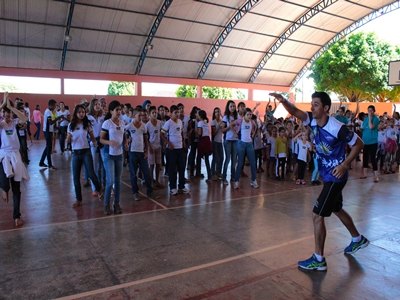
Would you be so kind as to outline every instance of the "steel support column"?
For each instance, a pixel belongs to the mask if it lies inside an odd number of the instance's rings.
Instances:
[[[152,47],[151,43],[161,23],[161,22],[173,0],[164,0],[164,2],[159,12],[158,13],[156,18],[147,37],[146,41],[142,49],[139,61],[136,67],[135,75],[136,74],[140,74],[142,68],[144,63],[144,61],[147,55],[148,50]]]
[[[308,10],[294,22],[294,24],[289,27],[286,31],[282,33],[279,37],[266,52],[265,54],[258,64],[250,77],[248,81],[253,83],[268,61],[272,56],[280,47],[293,33],[314,16],[319,13],[326,8],[339,0],[322,0],[312,8]]]
[[[60,70],[64,70],[64,68],[68,44],[70,40],[68,39],[71,27],[73,12],[74,12],[75,0],[71,0],[67,21],[67,24],[64,36],[64,43],[62,53],[61,63],[60,66]]]

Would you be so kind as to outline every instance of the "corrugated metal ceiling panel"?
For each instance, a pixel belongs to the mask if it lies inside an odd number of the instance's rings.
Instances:
[[[265,84],[276,85],[285,86],[289,86],[295,76],[294,74],[282,73],[272,71],[264,70],[263,69],[259,75],[256,80],[255,83]]]
[[[175,77],[193,78],[197,76],[197,71],[201,65],[197,63],[171,61],[151,58],[147,58],[145,64],[142,69],[141,74],[144,75],[162,76]]]
[[[231,81],[238,82],[247,82],[247,80],[250,76],[252,71],[251,69],[248,69],[230,66],[216,65],[210,65],[210,66],[208,70],[204,79],[215,80]]]
[[[38,49],[32,49],[17,47],[0,46],[0,65],[6,67],[28,68],[39,69],[59,69],[61,58],[61,51],[46,50]]]
[[[258,35],[256,36],[252,33],[245,32],[241,31],[233,30],[228,36],[224,42],[223,46],[230,46],[250,49],[258,51],[263,51],[276,40],[276,38],[262,35]]]
[[[209,45],[204,45],[193,43],[172,41],[163,39],[155,38],[152,43],[153,45],[153,49],[149,50],[147,54],[148,56],[164,58],[169,59],[176,59],[189,60],[194,61],[201,62],[209,49]]]

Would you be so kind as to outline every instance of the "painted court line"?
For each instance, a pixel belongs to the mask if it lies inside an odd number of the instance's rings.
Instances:
[[[168,209],[168,207],[159,202],[154,199],[153,199],[150,197],[149,197],[143,193],[139,191],[139,194],[145,197],[150,200],[154,203],[158,205],[164,209]],[[130,188],[131,188],[131,185],[130,185],[122,180],[121,179],[121,183]]]
[[[171,272],[125,283],[100,289],[82,293],[59,298],[56,299],[63,300],[69,300],[92,296],[97,294],[109,292],[120,289],[127,288],[137,285],[150,282],[168,278],[203,269],[211,267],[242,259],[251,256],[276,249],[294,244],[308,239],[312,239],[314,237],[310,235],[310,236],[305,237],[273,246],[266,247],[261,249],[226,258],[208,263]]]
[[[185,205],[170,207],[165,206],[161,205],[157,202],[163,209],[148,210],[139,212],[125,213],[118,215],[114,215],[98,217],[80,220],[74,220],[62,222],[55,222],[47,224],[43,224],[30,226],[25,226],[20,228],[16,228],[4,230],[0,230],[0,234],[3,233],[23,230],[34,229],[53,226],[73,224],[99,220],[106,220],[112,218],[116,218],[134,215],[166,211],[177,210],[179,209],[193,207],[209,205],[227,202],[236,201],[246,200],[261,197],[270,196],[293,192],[297,190],[285,190],[271,193],[267,193],[241,197],[208,202],[204,203],[198,203],[189,205]]]

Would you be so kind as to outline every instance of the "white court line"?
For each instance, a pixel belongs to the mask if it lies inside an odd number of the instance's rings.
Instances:
[[[288,246],[310,239],[314,239],[314,235],[310,235],[305,237],[294,240],[276,245],[267,247],[257,250],[230,257],[191,267],[186,268],[171,272],[137,280],[104,288],[99,289],[63,297],[56,299],[63,300],[69,300],[76,299],[93,296],[101,293],[105,293],[146,283],[168,278],[192,272],[219,265],[238,260],[273,250],[283,247]],[[344,226],[339,226],[328,231],[332,232],[338,232],[344,229]],[[377,220],[386,217],[384,216],[374,218],[358,222],[358,223],[369,222],[373,220]]]
[[[168,207],[159,202],[154,199],[151,198],[146,195],[139,190],[138,193],[143,196],[150,200],[154,203],[160,206],[164,209],[168,209]],[[121,179],[121,183],[128,187],[131,187],[131,185],[130,185],[122,180]]]
[[[261,249],[226,258],[208,263],[171,272],[142,279],[137,280],[109,287],[82,293],[59,298],[56,299],[63,300],[68,300],[77,299],[85,297],[92,296],[97,294],[109,292],[120,289],[126,288],[145,283],[168,278],[171,277],[207,268],[212,267],[244,258],[279,248],[290,245],[309,239],[313,238],[313,236],[309,236],[283,243],[278,245],[266,247]]]

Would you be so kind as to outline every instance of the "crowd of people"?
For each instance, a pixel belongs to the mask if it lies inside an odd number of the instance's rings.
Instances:
[[[56,152],[57,139],[60,153],[72,151],[72,170],[76,200],[72,206],[76,208],[82,206],[81,173],[83,168],[85,186],[91,186],[93,195],[103,199],[105,215],[122,213],[120,202],[121,177],[124,167],[128,167],[133,198],[140,201],[138,182],[145,184],[147,197],[154,199],[158,197],[154,190],[165,188],[161,183],[160,176],[168,176],[169,192],[172,196],[182,193],[190,193],[187,183],[194,178],[205,178],[207,183],[216,182],[238,189],[247,183],[254,189],[259,188],[257,173],[264,173],[267,178],[280,181],[291,180],[298,185],[305,185],[310,177],[309,184],[320,185],[320,157],[315,142],[317,132],[303,120],[293,115],[283,118],[275,118],[276,97],[273,104],[269,101],[264,112],[257,111],[257,106],[249,109],[244,102],[226,101],[224,110],[216,106],[209,117],[203,108],[195,106],[186,115],[184,104],[179,104],[168,107],[162,105],[155,107],[148,99],[141,105],[133,106],[128,103],[123,104],[115,100],[107,104],[104,98],[85,101],[74,107],[72,113],[64,103],[51,99],[43,114],[37,104],[31,115],[28,103],[16,98],[13,104],[4,93],[3,110],[3,120],[0,124],[3,149],[10,134],[6,134],[7,108],[14,114],[16,130],[13,139],[20,141],[12,149],[18,148],[21,162],[29,164],[27,139],[33,140],[29,124],[34,122],[36,129],[33,139],[38,140],[43,132],[46,143],[38,167],[56,170],[51,155]],[[349,111],[343,106],[329,116],[343,123],[349,131],[357,133],[363,139],[363,168],[359,178],[365,178],[371,162],[374,173],[374,182],[379,182],[379,174],[395,172],[399,161],[399,113],[394,110],[393,115],[376,116],[374,105],[369,105],[367,113]],[[14,216],[16,224],[21,224],[18,199]],[[2,189],[8,193],[9,188],[0,180]],[[244,170],[244,165],[249,165],[250,177]],[[310,170],[310,176],[306,176],[306,170]]]

